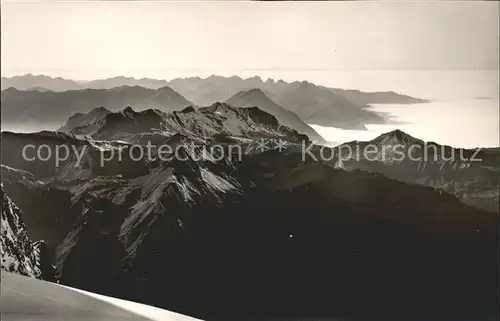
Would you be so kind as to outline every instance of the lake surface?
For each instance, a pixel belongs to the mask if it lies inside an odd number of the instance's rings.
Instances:
[[[353,130],[344,130],[332,127],[319,126],[310,124],[316,131],[327,140],[339,143],[355,140],[370,140],[381,134],[395,129],[399,129],[417,138],[427,141],[431,141],[456,147],[470,148],[479,147],[500,147],[499,121],[499,101],[495,99],[468,99],[457,101],[438,101],[422,104],[399,105],[395,104],[389,105],[372,105],[369,109],[389,115],[391,121],[387,124],[381,125],[367,125],[368,130],[363,131]]]

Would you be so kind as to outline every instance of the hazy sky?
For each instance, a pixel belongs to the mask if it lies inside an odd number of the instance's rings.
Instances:
[[[364,87],[363,83],[376,85],[378,79],[401,69],[401,81],[410,79],[415,72],[428,75],[419,81],[422,86],[442,73],[459,74],[473,86],[488,88],[488,94],[498,86],[498,2],[459,2],[455,1],[433,2],[170,2],[14,2],[2,1],[2,76],[9,76],[31,72],[80,79],[100,78],[121,75],[140,77],[169,78],[195,75],[206,76],[212,73],[248,76],[258,74],[264,77],[282,78],[286,80],[316,80],[327,85],[343,84]],[[370,75],[377,79],[360,79],[359,75]]]

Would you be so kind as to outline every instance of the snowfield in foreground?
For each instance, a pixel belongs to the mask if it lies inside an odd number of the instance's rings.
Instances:
[[[85,320],[100,321],[110,320],[165,321],[195,321],[196,319],[169,311],[133,302],[104,296],[77,289],[35,279],[8,272],[2,270],[1,277],[1,320],[6,321],[14,320],[19,321],[23,320],[38,321],[68,321]]]

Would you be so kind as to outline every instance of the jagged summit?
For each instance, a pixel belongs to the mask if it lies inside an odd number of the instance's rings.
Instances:
[[[346,152],[343,160],[336,160],[336,164],[347,170],[360,169],[380,173],[390,178],[412,184],[417,184],[431,187],[452,194],[466,204],[491,212],[498,213],[500,171],[497,166],[500,162],[500,153],[495,149],[462,149],[423,140],[415,137],[397,128],[368,141],[354,141],[345,143],[339,146],[339,150],[351,150],[349,157]]]
[[[87,113],[76,113],[68,119],[67,123],[57,131],[61,132],[80,134],[77,129],[96,123],[103,120],[106,116],[112,113],[111,111],[102,106],[101,106],[94,109]]]
[[[111,111],[107,109],[103,106],[101,106],[94,109],[94,110],[102,112],[110,113]]]
[[[233,115],[241,119],[245,119],[245,117],[249,117],[257,124],[259,124],[277,127],[279,123],[276,117],[270,113],[264,111],[258,107],[254,106],[246,108],[239,108],[224,102],[217,102],[209,106],[200,108],[199,111],[203,113],[213,114],[214,116],[227,115]]]
[[[137,114],[131,106],[128,106],[122,110],[121,113],[122,114],[125,116],[133,117],[133,116]]]
[[[83,116],[96,117],[98,117],[99,118],[112,112],[106,108],[102,106],[101,106],[91,110],[90,112],[86,113],[81,113],[79,112],[70,117],[70,119],[78,119]]]
[[[243,137],[248,138],[273,135],[280,137],[286,137],[291,140],[297,142],[308,138],[295,131],[292,127],[288,127],[278,121],[274,115],[258,107],[244,108],[239,108],[224,102],[216,102],[211,105],[197,109],[191,106],[179,112],[175,112],[165,115],[163,128],[171,132],[185,133],[189,135],[193,133],[202,137],[210,137],[216,135],[226,135],[236,137]]]
[[[150,109],[138,111],[129,105],[118,112],[112,112],[104,108],[97,108],[85,114],[72,115],[65,126],[58,131],[74,135],[82,135],[98,139],[136,141],[136,135],[142,135],[148,133],[162,133],[166,135],[173,135],[177,133],[190,136],[210,137],[214,135],[226,135],[238,137],[252,137],[256,135],[266,135],[290,136],[295,142],[304,139],[299,133],[294,131],[294,127],[288,127],[286,123],[282,123],[273,115],[257,107],[241,108],[233,106],[223,102],[217,102],[209,106],[199,108],[189,105],[181,110],[167,113],[157,109]]]
[[[253,81],[257,81],[262,82],[262,78],[260,76],[256,75],[251,77],[250,77],[245,80],[248,80]]]
[[[380,136],[394,137],[398,139],[398,140],[402,140],[404,138],[409,137],[414,138],[405,132],[399,129],[395,129],[395,130],[390,131],[383,134]]]
[[[415,144],[420,144],[424,143],[422,140],[418,139],[399,129],[396,129],[383,134],[382,134],[370,141],[372,143],[383,145],[393,144],[393,145],[397,144],[401,144],[407,146]]]
[[[229,77],[229,79],[234,80],[241,80],[242,78],[236,75],[232,75],[234,76]]]
[[[233,107],[233,106],[223,102],[216,102],[208,106],[200,108],[199,110],[202,112],[209,112],[213,113],[220,112],[224,112],[229,111],[238,113],[237,108]]]
[[[157,89],[157,91],[164,93],[170,93],[174,94],[172,93],[179,94],[169,86],[165,85],[167,86],[163,86]]]
[[[191,106],[188,106],[180,111],[182,113],[186,113],[195,112],[196,109],[195,108],[193,105],[189,105]]]

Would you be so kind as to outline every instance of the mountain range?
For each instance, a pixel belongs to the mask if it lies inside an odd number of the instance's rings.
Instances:
[[[179,110],[192,104],[182,96],[167,86],[156,89],[150,89],[136,86],[132,87],[122,86],[109,89],[94,89],[70,90],[61,92],[47,91],[20,91],[12,87],[1,92],[2,116],[2,123],[21,126],[27,123],[54,123],[62,125],[68,118],[76,113],[86,112],[98,107],[105,106],[111,110],[118,110],[126,106],[139,106],[143,109],[161,109],[166,111]]]
[[[316,85],[306,81],[289,83],[281,80],[275,81],[271,79],[264,81],[258,76],[245,79],[236,76],[226,77],[213,75],[204,79],[198,77],[173,79],[169,81],[145,78],[117,77],[84,82],[38,75],[27,74],[10,78],[2,77],[2,107],[2,114],[6,108],[6,121],[23,123],[29,120],[28,114],[21,114],[26,110],[36,109],[42,115],[41,109],[46,110],[45,100],[49,100],[53,108],[71,113],[77,112],[74,107],[78,105],[83,111],[95,108],[99,104],[113,111],[115,105],[124,106],[128,105],[140,110],[159,107],[164,111],[171,111],[191,104],[203,106],[226,101],[240,92],[261,89],[268,98],[285,109],[294,113],[306,123],[350,129],[366,129],[365,124],[386,122],[384,118],[364,107],[371,103],[419,103],[427,101],[392,92],[367,93],[359,91],[335,89]],[[82,94],[89,97],[86,106],[80,106],[78,100]],[[32,95],[19,94],[24,98],[20,100],[12,88],[22,91],[31,91]],[[167,89],[171,97],[162,102],[164,93]],[[127,88],[125,93],[115,92],[117,88]],[[40,105],[33,103],[32,98],[42,102]],[[68,118],[71,114],[65,114],[60,116]],[[10,91],[9,95],[4,95],[4,91]],[[90,89],[97,90],[87,94]],[[141,91],[137,87],[147,88]],[[45,91],[45,95],[39,93]]]
[[[276,81],[272,79],[265,81],[257,76],[244,79],[237,76],[227,77],[213,75],[204,79],[199,77],[177,78],[170,81],[147,78],[126,77],[122,76],[88,81],[76,81],[59,77],[54,78],[49,76],[26,74],[17,76],[1,78],[1,91],[11,87],[21,90],[42,90],[61,91],[83,89],[109,89],[122,86],[136,86],[154,89],[169,86],[186,96],[193,96],[192,100],[201,105],[207,105],[217,101],[222,101],[229,98],[233,94],[241,90],[257,88],[264,89],[274,85],[283,87],[290,83],[280,80]],[[330,90],[358,104],[378,103],[382,104],[395,103],[401,104],[412,103],[423,103],[428,101],[424,99],[416,98],[391,91],[381,92],[364,92],[357,90],[349,90],[334,88],[330,88]],[[322,88],[328,87],[318,86]]]
[[[408,318],[471,319],[491,318],[497,316],[498,292],[498,214],[488,204],[498,199],[498,149],[484,149],[481,162],[429,158],[423,163],[399,160],[394,153],[371,162],[364,155],[352,160],[338,156],[325,159],[324,154],[336,149],[313,144],[310,138],[291,126],[296,119],[267,90],[253,90],[237,93],[225,103],[217,102],[205,107],[189,106],[171,111],[151,109],[139,110],[125,106],[115,110],[89,107],[70,117],[60,130],[31,133],[2,132],[2,182],[5,193],[18,207],[30,239],[45,240],[60,283],[89,291],[148,304],[207,320],[254,318],[348,318],[365,317],[403,320]],[[389,151],[398,143],[406,152],[411,145],[424,143],[400,130],[384,134],[370,142],[351,142],[344,145],[365,147],[370,144]],[[54,155],[61,145],[70,146],[71,155],[58,161],[53,158],[35,157],[37,148],[44,145],[44,157],[50,152]],[[175,151],[168,160],[161,158],[159,148],[154,148],[146,158],[141,152],[149,143],[166,146]],[[319,90],[308,84],[297,84],[313,92]],[[26,145],[33,145],[24,158],[21,153]],[[264,107],[253,107],[255,101]],[[467,150],[454,150],[468,155]]]

